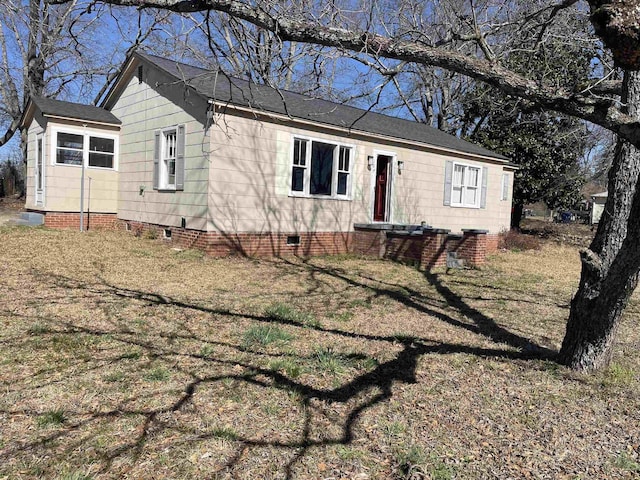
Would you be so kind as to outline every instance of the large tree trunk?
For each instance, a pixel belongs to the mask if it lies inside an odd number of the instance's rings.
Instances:
[[[511,214],[511,228],[520,232],[521,226],[520,226],[523,214],[524,209],[524,205],[521,203],[514,203]]]
[[[592,371],[607,365],[611,358],[612,346],[622,313],[638,281],[638,273],[640,269],[640,197],[638,186],[640,170],[640,150],[626,142],[619,139],[609,177],[608,198],[593,241],[590,248],[581,252],[582,270],[579,289],[572,301],[569,319],[559,358],[561,362],[577,370]],[[627,114],[640,118],[640,72],[625,71],[622,102],[626,104]]]

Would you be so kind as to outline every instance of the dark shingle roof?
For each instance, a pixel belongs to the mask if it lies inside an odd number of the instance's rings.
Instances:
[[[118,125],[122,122],[110,112],[103,108],[91,105],[87,105],[57,100],[41,97],[32,97],[31,100],[45,116],[50,115],[94,122],[105,123]]]
[[[206,98],[271,113],[287,115],[293,118],[411,141],[471,154],[480,155],[508,161],[506,157],[446,133],[427,125],[404,119],[367,111],[357,108],[262,85],[258,85],[245,80],[229,77],[222,73],[203,69],[164,58],[138,52],[136,55],[161,69],[195,89],[199,94]]]

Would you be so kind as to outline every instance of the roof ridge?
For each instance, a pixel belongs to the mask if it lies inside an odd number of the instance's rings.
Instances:
[[[207,69],[193,65],[188,63],[175,60],[169,58],[143,52],[137,52],[138,54],[159,59],[165,61],[175,62],[176,65],[182,65],[200,70],[205,74],[222,74],[230,80],[240,81],[252,86],[256,86],[262,88],[269,88],[278,91],[287,93],[298,96],[304,99],[317,100],[321,101],[344,108],[348,108],[371,114],[380,115],[391,118],[405,120],[414,123],[412,120],[405,119],[391,115],[366,109],[324,98],[301,93],[296,91],[265,84],[256,83],[250,80],[228,74],[221,68],[213,69]],[[175,75],[159,64],[154,62],[158,67],[175,77]],[[423,122],[414,122],[418,124]]]
[[[358,107],[264,84],[226,74],[222,69],[206,69],[175,60],[143,52],[134,52],[143,60],[193,89],[204,100],[214,99],[238,106],[246,106],[268,112],[286,115],[293,119],[310,121],[322,125],[334,126],[376,135],[381,135],[401,140],[408,140],[434,147],[443,148],[465,154],[477,155],[508,162],[506,157],[482,146],[436,128],[430,124]],[[206,78],[212,75],[220,76],[226,80],[226,87],[217,81],[211,82]],[[195,75],[186,75],[180,78],[181,69],[189,69]],[[307,106],[306,102],[314,102]]]

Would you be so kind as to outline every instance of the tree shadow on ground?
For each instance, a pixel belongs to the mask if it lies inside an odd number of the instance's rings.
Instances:
[[[137,462],[150,438],[150,433],[165,428],[159,417],[184,410],[204,385],[227,381],[236,381],[262,389],[276,389],[297,394],[304,419],[299,439],[288,442],[232,434],[236,448],[225,464],[226,471],[233,471],[248,447],[271,447],[288,450],[292,455],[282,470],[286,478],[294,478],[296,465],[315,447],[330,445],[350,445],[355,439],[354,428],[364,412],[379,404],[390,400],[394,394],[394,385],[417,383],[416,371],[419,359],[428,354],[447,355],[461,353],[486,358],[523,359],[552,357],[554,352],[509,331],[472,306],[443,283],[438,274],[426,273],[425,278],[434,287],[443,300],[431,298],[420,292],[405,288],[406,293],[400,293],[396,286],[371,276],[350,274],[337,267],[328,267],[310,262],[280,261],[276,266],[306,274],[315,282],[309,289],[320,289],[326,278],[332,278],[349,287],[365,289],[374,297],[386,297],[422,315],[427,315],[455,328],[460,328],[510,348],[483,348],[460,344],[439,342],[419,336],[376,335],[325,327],[321,325],[304,325],[285,318],[247,313],[202,305],[154,292],[127,288],[99,278],[97,282],[88,282],[68,277],[39,272],[37,279],[70,294],[65,298],[77,299],[87,295],[93,296],[112,323],[113,328],[98,328],[80,325],[62,318],[47,318],[48,323],[57,325],[57,329],[50,329],[41,335],[84,335],[113,338],[122,344],[143,349],[150,358],[164,360],[189,379],[176,400],[161,407],[144,409],[128,407],[137,399],[131,399],[108,410],[83,412],[83,420],[70,423],[57,431],[29,443],[7,446],[0,450],[0,461],[22,453],[38,454],[54,440],[58,441],[105,418],[136,416],[143,420],[128,441],[102,452],[100,473],[110,473],[116,460],[126,455]],[[380,363],[333,388],[318,388],[274,369],[261,366],[260,360],[274,354],[234,343],[204,338],[182,323],[173,338],[213,345],[235,352],[254,356],[247,359],[216,357],[188,352],[142,339],[109,308],[111,302],[140,302],[149,306],[177,308],[186,313],[198,312],[218,317],[244,319],[270,325],[283,325],[317,332],[331,337],[383,342],[399,350],[392,359]],[[350,404],[339,435],[324,436],[313,430],[314,401],[329,403]],[[174,359],[186,357],[221,367],[221,374],[202,376],[196,372],[178,368]],[[215,437],[217,433],[190,435],[190,442],[201,442]],[[443,302],[470,323],[441,310]],[[118,363],[126,357],[117,351],[108,361]],[[28,385],[27,389],[36,390],[49,384],[42,382]],[[301,361],[309,360],[301,354],[287,353]],[[7,415],[25,414],[19,410],[2,412]],[[105,368],[103,362],[89,368]]]

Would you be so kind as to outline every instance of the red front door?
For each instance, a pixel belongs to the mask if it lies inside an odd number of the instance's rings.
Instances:
[[[389,177],[389,170],[390,158],[387,156],[380,155],[377,157],[376,168],[375,195],[374,202],[374,221],[378,221],[382,222],[387,221],[387,200]]]

